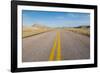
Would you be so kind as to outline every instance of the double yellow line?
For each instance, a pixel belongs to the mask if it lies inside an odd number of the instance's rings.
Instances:
[[[57,52],[56,56],[56,60],[61,60],[61,49],[60,36],[60,32],[57,32],[56,37],[54,41],[54,44],[52,49],[51,50],[50,56],[49,59],[51,61],[55,60],[54,59],[55,50]]]

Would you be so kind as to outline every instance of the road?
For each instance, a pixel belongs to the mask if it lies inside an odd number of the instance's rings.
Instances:
[[[84,59],[89,59],[90,57],[90,38],[86,36],[79,34],[77,34],[77,33],[65,30],[53,30],[55,31],[51,31],[43,33],[33,36],[25,38],[21,41],[23,41],[22,56],[22,61],[24,62],[28,62],[43,61],[50,61],[65,60],[69,60]]]

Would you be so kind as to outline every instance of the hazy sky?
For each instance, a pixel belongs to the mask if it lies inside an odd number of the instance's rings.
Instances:
[[[30,10],[32,11],[27,10],[23,10],[22,13],[23,21],[23,25],[28,26],[30,26],[36,23],[36,24],[40,24],[51,27],[62,27],[66,26],[67,27],[71,27],[83,25],[90,25],[90,14],[88,13],[82,13],[68,12],[58,12],[44,11],[38,11]]]

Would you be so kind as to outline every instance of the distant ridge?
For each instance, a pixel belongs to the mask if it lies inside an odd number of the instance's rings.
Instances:
[[[33,24],[32,27],[43,28],[50,28],[41,24]]]
[[[79,26],[75,28],[90,28],[90,26],[88,25],[86,26]]]

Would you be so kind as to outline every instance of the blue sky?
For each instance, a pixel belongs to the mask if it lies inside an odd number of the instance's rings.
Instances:
[[[23,25],[28,26],[30,26],[34,24],[40,24],[51,27],[73,27],[83,25],[90,25],[90,14],[88,13],[83,13],[69,12],[57,12],[45,11],[41,11],[27,10],[23,10],[22,12],[23,22],[22,20],[23,24]]]

